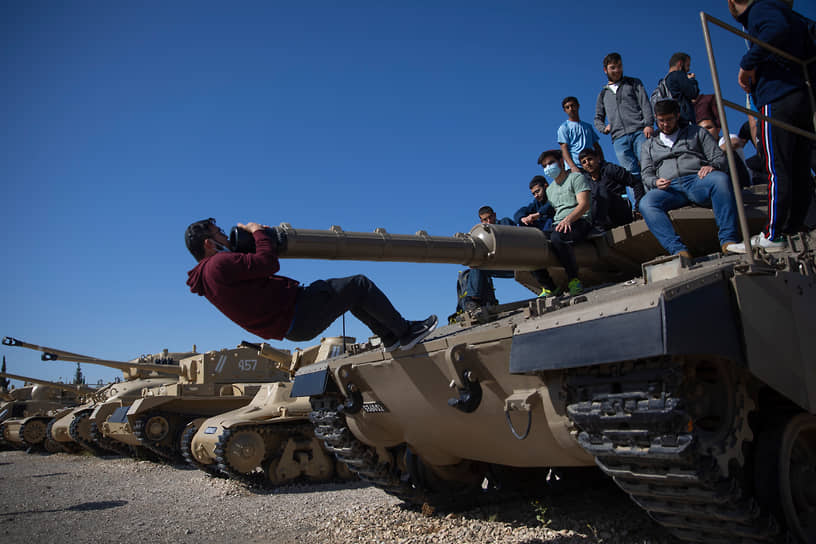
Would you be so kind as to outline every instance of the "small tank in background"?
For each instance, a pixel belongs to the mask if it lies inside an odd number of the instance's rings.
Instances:
[[[33,384],[30,389],[23,387],[19,399],[11,400],[0,412],[0,437],[9,446],[26,449],[55,449],[55,445],[48,441],[47,430],[53,419],[67,408],[77,405],[83,397],[93,393],[94,389],[84,385],[66,384],[7,373],[0,373],[0,378],[13,379]],[[14,398],[16,390],[12,390],[10,394]]]
[[[191,352],[170,352],[166,349],[156,354],[140,356],[129,361],[117,361],[97,358],[48,347],[39,346],[9,337],[4,337],[2,343],[8,346],[23,347],[42,352],[42,361],[64,361],[103,366],[122,370],[123,381],[112,383],[95,391],[84,403],[63,414],[52,422],[47,431],[48,437],[68,451],[76,451],[75,444],[95,454],[112,453],[127,455],[134,453],[131,447],[104,434],[104,424],[117,409],[130,406],[136,399],[140,398],[144,389],[177,382],[180,371],[178,363],[181,359],[196,354],[195,345]]]
[[[291,380],[262,384],[256,395],[247,406],[206,419],[200,419],[189,423],[182,436],[182,452],[188,462],[212,474],[223,474],[248,483],[272,486],[285,484],[301,478],[314,482],[330,480],[335,477],[349,480],[352,476],[348,469],[323,447],[322,442],[316,438],[308,418],[311,409],[307,398],[291,398]],[[266,344],[250,345],[265,357],[278,363],[281,369],[293,373],[302,366],[313,364],[343,353],[348,349],[357,349],[354,338],[332,337],[322,339],[320,344],[292,353],[272,348]]]

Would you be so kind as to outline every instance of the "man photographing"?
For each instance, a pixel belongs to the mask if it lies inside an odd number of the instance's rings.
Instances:
[[[191,223],[185,231],[185,244],[199,264],[187,273],[191,292],[205,297],[226,316],[249,332],[266,339],[302,341],[314,338],[346,311],[350,311],[380,338],[387,352],[410,349],[423,340],[437,326],[437,317],[432,315],[423,321],[407,321],[394,308],[388,299],[372,281],[362,275],[316,281],[305,287],[292,279],[276,274],[280,268],[275,240],[268,231],[269,226],[251,222],[237,226],[253,235],[256,248],[254,254],[229,251],[229,238],[212,218]]]

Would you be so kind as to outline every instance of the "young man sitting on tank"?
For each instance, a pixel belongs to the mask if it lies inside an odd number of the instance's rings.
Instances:
[[[211,218],[192,223],[185,231],[185,244],[199,264],[188,272],[187,284],[192,292],[205,297],[226,316],[251,333],[267,339],[302,341],[314,338],[348,310],[380,337],[385,350],[389,353],[397,348],[408,350],[424,339],[437,326],[437,317],[432,315],[423,321],[407,321],[394,308],[389,300],[373,282],[363,275],[315,281],[306,287],[287,277],[276,275],[280,268],[276,242],[268,226],[252,222],[237,226],[253,235],[256,249],[254,253],[233,252],[228,248],[229,239]]]
[[[591,195],[592,199],[591,212],[592,221],[596,227],[606,230],[633,222],[633,208],[626,196],[627,187],[632,189],[635,196],[635,208],[645,193],[642,182],[623,167],[604,161],[595,149],[586,148],[579,153],[579,161],[584,169],[592,187]]]
[[[667,212],[691,203],[712,208],[719,231],[720,245],[724,252],[739,240],[736,207],[730,179],[724,172],[727,167],[725,157],[714,139],[708,132],[694,124],[679,126],[679,104],[673,100],[663,100],[654,105],[659,132],[658,137],[645,141],[641,151],[641,164],[644,185],[649,190],[639,203],[639,210],[652,233],[669,254],[691,258],[689,251],[676,232]]]
[[[544,170],[545,176],[551,180],[546,190],[547,198],[556,211],[552,222],[555,226],[550,236],[552,247],[559,261],[566,271],[568,282],[567,287],[571,295],[577,295],[584,291],[578,276],[578,269],[572,245],[586,238],[592,229],[590,208],[591,204],[591,186],[584,174],[565,171],[561,150],[548,150],[539,155],[538,162]]]
[[[463,310],[472,310],[489,303],[496,304],[495,292],[492,281],[493,277],[504,278],[514,278],[514,271],[484,270],[477,268],[471,268],[459,274],[466,274],[462,305]],[[493,208],[489,206],[483,206],[477,211],[481,224],[516,226],[516,224],[512,219],[505,217],[499,220]]]

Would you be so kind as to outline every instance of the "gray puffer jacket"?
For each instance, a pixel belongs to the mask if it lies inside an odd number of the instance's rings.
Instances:
[[[654,189],[658,178],[673,180],[679,177],[696,173],[704,166],[711,166],[720,171],[727,172],[727,165],[726,158],[714,139],[707,131],[695,125],[687,125],[679,129],[678,137],[674,145],[670,148],[663,144],[657,135],[645,141],[642,146],[640,159],[643,185],[648,189]]]
[[[617,92],[613,92],[608,85],[603,87],[597,99],[594,121],[594,127],[603,134],[607,118],[610,126],[610,135],[613,141],[618,138],[641,130],[645,127],[654,125],[654,118],[651,105],[644,86],[640,79],[624,76],[620,81],[620,85]]]

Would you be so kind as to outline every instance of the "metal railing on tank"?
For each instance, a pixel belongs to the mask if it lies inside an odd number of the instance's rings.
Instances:
[[[812,140],[816,142],[816,99],[808,67],[816,61],[816,57],[801,59],[792,55],[750,35],[704,12],[700,12],[701,21],[712,78],[714,88],[718,114],[720,118],[722,130],[725,136],[726,154],[739,217],[741,231],[746,249],[746,254],[750,264],[754,263],[753,253],[750,243],[750,235],[743,205],[742,195],[736,167],[735,156],[725,113],[725,106]],[[806,87],[811,104],[812,122],[814,129],[813,133],[808,132],[787,123],[766,116],[723,98],[709,30],[709,22],[729,32],[752,42],[782,58],[802,67]]]

